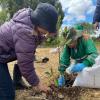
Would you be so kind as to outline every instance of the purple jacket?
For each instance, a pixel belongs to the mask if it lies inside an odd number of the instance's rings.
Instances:
[[[16,53],[19,67],[22,74],[31,85],[37,85],[39,82],[39,80],[36,74],[35,69],[33,63],[34,59],[34,55],[36,48],[38,44],[38,41],[41,40],[41,36],[37,36],[33,35],[35,31],[33,31],[34,26],[33,26],[31,21],[30,18],[30,10],[32,9],[28,8],[24,8],[24,9],[19,10],[13,17],[9,22],[5,22],[0,28],[0,54],[2,54],[4,52],[8,52],[12,49],[14,49]]]

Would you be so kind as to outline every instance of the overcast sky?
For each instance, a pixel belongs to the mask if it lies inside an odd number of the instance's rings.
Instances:
[[[93,16],[95,10],[96,0],[60,0],[60,1],[62,5],[65,16],[63,20],[63,24],[62,27],[64,27],[66,25],[70,26],[76,23],[77,22],[92,22]]]

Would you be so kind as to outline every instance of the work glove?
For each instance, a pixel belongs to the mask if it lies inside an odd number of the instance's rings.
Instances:
[[[61,87],[65,85],[65,79],[64,75],[60,75],[58,79],[58,86],[60,86]]]
[[[71,72],[73,73],[80,72],[87,66],[83,63],[79,63],[77,64],[76,64],[72,67]]]

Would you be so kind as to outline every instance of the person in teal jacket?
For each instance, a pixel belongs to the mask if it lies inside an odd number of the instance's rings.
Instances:
[[[60,63],[59,70],[62,75],[65,71],[67,67],[68,68],[69,67],[71,63],[71,59],[74,59],[75,60],[75,64],[73,66],[70,71],[72,72],[70,73],[76,73],[81,71],[86,67],[92,67],[93,64],[95,64],[95,60],[98,55],[97,50],[94,43],[92,39],[90,38],[87,40],[85,40],[82,34],[83,29],[81,27],[81,30],[78,26],[77,28],[75,27],[76,28],[71,28],[69,31],[69,32],[66,37],[66,43],[64,47],[62,53],[61,51],[60,59]]]

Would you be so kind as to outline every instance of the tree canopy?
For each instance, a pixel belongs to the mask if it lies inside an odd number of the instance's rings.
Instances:
[[[5,10],[7,14],[9,13],[9,18],[10,19],[13,15],[14,13],[20,9],[27,7],[29,7],[33,9],[33,11],[36,7],[38,3],[43,2],[45,2],[43,3],[47,2],[51,4],[56,7],[57,10],[59,15],[59,20],[58,21],[57,28],[59,29],[62,23],[62,20],[64,16],[64,12],[63,14],[61,3],[60,4],[59,0],[0,0],[0,4],[3,9],[2,12],[5,12]],[[4,18],[3,16],[1,16],[1,13],[0,16],[0,22],[1,20],[4,21],[8,18],[5,18],[5,17],[8,17],[8,16],[6,16],[6,13]]]

